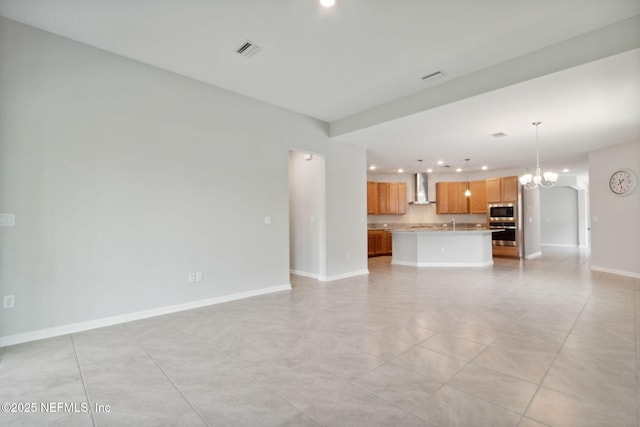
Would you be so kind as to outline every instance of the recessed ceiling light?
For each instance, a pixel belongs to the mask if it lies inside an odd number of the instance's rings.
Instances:
[[[566,168],[561,171],[564,173],[566,173],[570,171],[570,169]]]
[[[437,162],[438,165],[443,165],[444,163],[444,161],[440,160],[438,161]]]
[[[371,170],[375,170],[376,168],[376,166],[374,165],[372,165],[368,168]]]
[[[320,4],[324,7],[327,8],[331,7],[335,5],[335,0],[320,0]]]
[[[403,173],[404,171],[401,167],[399,170],[398,168],[398,173]]]
[[[428,170],[427,168],[427,173],[429,173],[433,172],[433,169],[429,168]]]
[[[462,172],[462,168],[456,168],[456,172]]]
[[[487,170],[488,168],[488,166],[484,165],[480,168],[483,170]]]

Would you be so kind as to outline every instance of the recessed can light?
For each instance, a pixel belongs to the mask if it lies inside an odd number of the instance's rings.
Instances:
[[[438,165],[443,165],[444,163],[444,161],[442,160],[440,160],[438,161],[437,162]]]
[[[570,169],[566,168],[561,171],[564,173],[566,173],[570,171]]]
[[[488,166],[484,165],[480,168],[483,170],[487,170],[488,168]]]
[[[368,168],[371,170],[375,170],[376,168],[376,166],[374,165],[372,165]]]
[[[399,168],[398,171],[398,173],[402,173],[405,171],[401,168]]]
[[[433,172],[433,169],[429,168],[428,170],[427,168],[427,173],[429,173]]]
[[[320,4],[324,7],[327,8],[331,7],[335,5],[335,0],[320,0]]]
[[[462,168],[456,168],[456,172],[462,172]]]

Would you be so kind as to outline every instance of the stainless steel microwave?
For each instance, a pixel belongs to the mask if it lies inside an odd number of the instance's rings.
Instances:
[[[488,204],[488,216],[490,221],[517,221],[517,205],[510,203],[504,203],[502,204]]]

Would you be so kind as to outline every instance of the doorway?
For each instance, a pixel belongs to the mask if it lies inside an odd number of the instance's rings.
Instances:
[[[289,235],[290,271],[294,274],[317,279],[326,277],[326,183],[325,158],[319,154],[300,151],[289,151]]]

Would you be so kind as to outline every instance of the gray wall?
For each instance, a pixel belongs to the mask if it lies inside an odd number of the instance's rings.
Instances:
[[[640,278],[640,189],[636,189],[633,193],[625,197],[616,196],[608,190],[608,182],[612,173],[621,168],[627,168],[635,171],[636,176],[640,177],[640,141],[635,141],[595,151],[589,153],[589,165],[591,232],[591,245],[592,249],[591,264],[592,269],[611,272]]]
[[[0,310],[0,344],[18,340],[4,337],[73,324],[101,325],[101,319],[121,319],[166,308],[282,287],[289,284],[288,166],[289,149],[309,150],[325,155],[327,200],[326,271],[329,278],[366,272],[366,154],[363,149],[327,139],[327,124],[10,21],[0,17],[0,212],[16,213],[16,227],[0,227],[0,295],[16,294],[16,308]],[[188,272],[203,271],[205,281],[194,284],[187,283]],[[264,223],[265,215],[274,218],[271,226]]]
[[[574,189],[570,187],[553,187],[540,190],[541,228],[541,244],[550,246],[577,247],[579,244],[578,236],[579,223],[578,200],[578,192]]]

